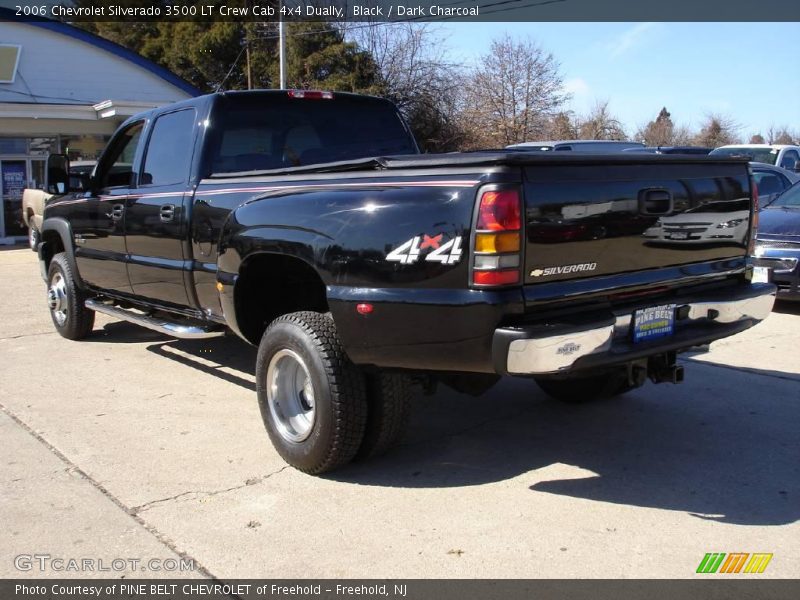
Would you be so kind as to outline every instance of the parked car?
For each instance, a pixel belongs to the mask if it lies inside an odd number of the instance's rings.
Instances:
[[[592,155],[564,152],[499,152],[423,155],[395,106],[383,99],[340,93],[289,90],[221,93],[198,97],[132,117],[120,126],[100,159],[85,192],[54,198],[46,203],[38,253],[54,328],[65,338],[79,340],[91,334],[96,311],[176,337],[200,338],[232,331],[259,348],[255,369],[261,417],[275,448],[289,465],[316,474],[385,451],[401,437],[409,413],[409,382],[442,383],[477,395],[507,375],[532,378],[551,396],[571,402],[620,394],[645,384],[683,381],[678,351],[738,333],[758,323],[772,311],[775,285],[750,283],[746,260],[751,228],[735,243],[713,241],[701,248],[646,247],[640,234],[658,218],[671,217],[691,207],[685,189],[697,189],[708,202],[740,202],[748,217],[753,209],[749,170],[746,161],[638,154]],[[560,227],[587,222],[600,238],[534,239],[527,234],[553,222]]]
[[[657,222],[642,234],[650,243],[664,244],[693,245],[716,243],[729,243],[741,245],[747,237],[750,226],[750,202],[747,198],[713,202],[707,202],[689,209],[678,215],[659,218]]]
[[[39,242],[45,204],[48,199],[59,193],[64,193],[66,189],[59,190],[54,187],[50,189],[46,184],[45,189],[30,188],[23,190],[22,207],[23,220],[29,232],[29,242],[31,249],[35,251]],[[75,161],[70,164],[70,175],[69,188],[75,190],[82,189],[86,179],[94,167],[97,161]]]
[[[755,270],[755,277],[763,281],[767,281],[771,272],[771,279],[778,287],[778,298],[790,300],[800,300],[800,181],[776,197],[773,202],[759,213],[759,225],[753,262]]]
[[[763,163],[751,162],[750,167],[759,195],[759,207],[763,208],[771,203],[776,197],[795,183],[800,180],[800,175],[798,173]]]
[[[743,144],[721,146],[711,151],[709,155],[721,157],[725,156],[746,157],[753,161],[777,166],[790,171],[800,171],[800,146],[789,145]]]
[[[553,152],[564,151],[600,153],[619,152],[630,149],[641,149],[645,147],[644,144],[636,142],[601,140],[563,140],[559,141],[526,142],[506,146],[506,150],[519,151]]]
[[[677,154],[700,155],[706,155],[711,152],[712,148],[708,147],[694,146],[649,146],[651,147],[633,148],[628,148],[623,151],[626,152],[643,152],[655,154]]]

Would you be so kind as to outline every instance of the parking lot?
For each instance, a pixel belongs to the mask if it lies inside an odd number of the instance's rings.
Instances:
[[[269,443],[257,409],[252,372],[256,351],[233,336],[205,341],[179,341],[99,315],[93,336],[85,342],[69,342],[53,332],[35,255],[27,249],[0,250],[0,382],[0,437],[3,441],[0,498],[0,577],[84,576],[84,572],[18,571],[15,556],[41,554],[67,558],[191,558],[198,569],[183,575],[219,577],[353,577],[690,578],[706,552],[766,552],[775,555],[761,577],[797,577],[800,573],[800,308],[782,305],[760,326],[683,359],[687,381],[679,386],[650,384],[620,399],[572,407],[549,400],[530,380],[505,380],[480,399],[441,389],[434,397],[417,396],[410,433],[404,444],[383,458],[352,466],[325,477],[311,477],[286,467]],[[136,571],[136,576],[164,576],[163,571]],[[113,575],[132,575],[130,567]]]

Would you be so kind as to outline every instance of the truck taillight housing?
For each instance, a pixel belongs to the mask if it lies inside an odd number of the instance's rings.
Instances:
[[[515,189],[486,190],[480,195],[475,226],[474,245],[472,249],[472,284],[476,286],[501,286],[517,284],[521,282],[522,210],[520,192]]]
[[[758,188],[755,181],[751,176],[751,185],[753,201],[753,208],[748,249],[749,255],[754,255],[755,251],[756,238],[759,222],[759,197]]]

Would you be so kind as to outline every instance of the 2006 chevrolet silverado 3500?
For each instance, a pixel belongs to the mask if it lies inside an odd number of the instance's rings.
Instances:
[[[623,393],[646,382],[679,382],[684,375],[675,353],[746,330],[769,315],[776,287],[754,282],[745,258],[755,233],[754,191],[746,161],[683,156],[497,152],[419,155],[417,145],[395,107],[383,99],[331,92],[259,91],[208,95],[147,112],[127,120],[114,135],[91,176],[88,190],[54,197],[46,205],[38,249],[53,323],[62,336],[76,341],[91,334],[96,311],[179,337],[211,337],[229,329],[258,348],[256,372],[258,398],[265,426],[279,454],[295,468],[320,474],[353,460],[381,453],[400,438],[408,416],[409,382],[440,383],[479,394],[505,375],[532,377],[552,397],[573,401]],[[714,207],[715,219],[683,226],[678,216],[705,203]]]

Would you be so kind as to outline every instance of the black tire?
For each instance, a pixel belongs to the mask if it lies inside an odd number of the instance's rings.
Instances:
[[[406,432],[410,414],[411,399],[410,384],[408,377],[403,374],[378,372],[367,376],[367,395],[368,407],[366,432],[357,456],[359,460],[366,459],[381,455],[397,444]]]
[[[262,418],[273,445],[284,460],[297,469],[310,474],[318,474],[330,471],[350,462],[355,456],[363,440],[367,419],[367,405],[364,375],[349,360],[340,343],[333,320],[329,315],[305,311],[287,314],[273,321],[265,331],[259,346],[256,368],[257,393]],[[305,408],[313,411],[313,417],[307,417],[303,422],[305,429],[291,424],[292,402],[296,409],[303,400],[308,404]],[[312,388],[303,387],[291,393],[288,389],[298,385],[298,375]],[[290,372],[294,364],[294,375],[283,375]],[[282,386],[272,387],[276,381]],[[282,367],[284,361],[289,367]]]
[[[84,303],[87,297],[77,284],[68,260],[65,253],[58,253],[51,260],[48,271],[48,300],[51,318],[56,329],[62,337],[72,340],[80,340],[87,337],[93,329],[95,317],[95,312],[85,307]]]
[[[535,378],[536,382],[541,389],[551,397],[562,402],[577,404],[601,399],[605,399],[621,395],[638,387],[628,382],[626,369],[617,369],[601,374],[585,377],[565,379],[545,378]]]

